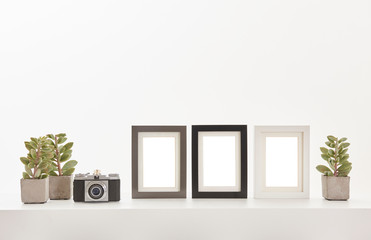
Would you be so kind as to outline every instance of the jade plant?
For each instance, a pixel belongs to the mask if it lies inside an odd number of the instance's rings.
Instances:
[[[31,137],[31,141],[25,141],[25,146],[29,152],[28,151],[27,157],[20,157],[21,162],[25,165],[25,172],[23,172],[23,179],[43,179],[48,177],[49,172],[52,168],[51,166],[53,155],[53,148],[50,144],[50,141],[46,137],[42,137],[36,138]]]
[[[75,166],[79,163],[75,160],[68,160],[71,159],[73,142],[69,142],[65,144],[62,144],[66,142],[67,138],[65,133],[61,133],[59,134],[54,135],[52,134],[48,134],[47,136],[53,147],[52,169],[49,173],[50,176],[70,176],[75,170]]]
[[[323,165],[319,165],[315,168],[322,173],[326,176],[345,177],[349,174],[352,169],[352,163],[348,161],[349,157],[348,150],[350,143],[346,142],[347,138],[343,138],[339,139],[335,137],[330,135],[331,136],[327,136],[328,141],[324,143],[329,147],[321,147],[320,149],[322,153],[321,156],[328,164],[330,168]]]

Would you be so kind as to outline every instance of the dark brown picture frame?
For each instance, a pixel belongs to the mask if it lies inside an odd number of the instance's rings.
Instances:
[[[247,198],[247,125],[193,125],[192,128],[192,198]],[[199,192],[199,161],[198,157],[199,151],[199,145],[198,138],[199,132],[222,132],[225,131],[231,132],[239,131],[241,136],[240,141],[240,148],[241,152],[240,157],[241,162],[240,167],[241,167],[240,180],[241,180],[240,185],[241,186],[240,191],[236,192]]]
[[[186,144],[186,126],[132,126],[132,198],[136,199],[137,198],[186,198],[186,151],[187,153]],[[138,191],[138,136],[140,132],[180,132],[180,170],[179,172],[180,176],[180,191],[176,192],[148,192]]]

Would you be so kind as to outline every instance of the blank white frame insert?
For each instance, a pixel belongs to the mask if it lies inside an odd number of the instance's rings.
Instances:
[[[236,192],[241,191],[241,135],[239,131],[233,132],[221,132],[223,131],[211,132],[206,131],[204,132],[198,132],[198,144],[199,151],[198,156],[199,180],[198,187],[200,192]]]
[[[255,198],[309,198],[309,142],[310,126],[255,126],[255,175],[254,194]]]
[[[138,132],[138,192],[180,192],[180,132]]]

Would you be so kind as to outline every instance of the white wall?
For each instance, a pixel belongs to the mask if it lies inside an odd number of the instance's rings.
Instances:
[[[131,175],[131,124],[249,124],[249,196],[252,196],[253,125],[277,125],[311,124],[311,197],[320,197],[320,176],[314,166],[322,162],[319,150],[328,134],[347,136],[352,144],[350,151],[353,166],[350,195],[355,198],[371,196],[369,184],[371,117],[369,105],[371,101],[371,4],[368,0],[242,1],[221,0],[155,1],[66,1],[0,1],[0,150],[2,193],[19,193],[19,182],[23,167],[18,157],[27,154],[22,142],[29,137],[52,133],[66,132],[70,140],[75,142],[73,158],[79,161],[77,172],[87,172],[99,167],[105,172],[120,172],[123,183],[124,198],[129,198]],[[190,147],[188,153],[188,180],[190,175]]]

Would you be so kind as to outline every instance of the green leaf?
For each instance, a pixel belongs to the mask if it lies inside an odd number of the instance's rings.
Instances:
[[[42,174],[44,175],[41,175],[40,179],[44,179],[48,177],[48,175],[46,174]]]
[[[34,169],[35,165],[33,162],[31,162],[27,165],[28,167],[28,168],[32,169],[33,167]]]
[[[47,169],[49,172],[52,171],[57,171],[58,170],[56,166],[52,165],[52,163],[48,165]]]
[[[341,165],[342,167],[343,165],[347,166],[352,165],[352,163],[348,161],[344,161],[340,164],[339,162],[340,166],[339,164],[339,169]]]
[[[27,159],[28,158],[30,162],[35,162],[35,158],[34,160],[29,152],[27,155]]]
[[[39,178],[41,174],[41,169],[37,169],[35,173],[35,178]]]
[[[333,143],[338,139],[335,137],[330,135],[328,137],[327,135],[327,139],[331,142]]]
[[[338,169],[339,173],[341,171],[343,171],[348,168],[352,166],[352,163],[351,163],[347,161],[343,163]]]
[[[345,138],[341,138],[339,141],[339,143],[340,143],[344,142],[348,139],[344,137]]]
[[[32,172],[30,167],[29,169],[29,167],[25,165],[25,170],[28,175],[32,176]]]
[[[58,144],[63,144],[67,139],[68,138],[62,137],[58,139]]]
[[[330,157],[331,156],[329,156],[326,154],[321,154],[321,156],[324,160],[328,161]]]
[[[73,145],[73,142],[68,142],[70,143],[65,144],[63,148],[63,152],[71,149]]]
[[[28,143],[31,145],[32,149],[37,149],[37,144],[32,141]]]
[[[48,148],[44,148],[40,150],[44,153],[51,152],[52,152],[52,149]]]
[[[66,169],[72,168],[76,166],[78,162],[75,160],[71,160],[67,162],[66,162],[63,167],[62,170],[63,171],[68,170]]]
[[[72,154],[72,150],[71,149],[66,151],[62,154],[66,154],[71,155]]]
[[[23,179],[30,179],[29,173],[28,175],[26,172],[22,172],[24,173],[21,175],[23,175]]]
[[[324,174],[326,176],[333,176],[333,173],[330,171],[325,171]]]
[[[333,148],[336,146],[335,144],[328,141],[324,143],[328,146],[328,147]]]
[[[30,140],[36,144],[38,144],[38,140],[36,138],[32,137],[29,139],[32,139]]]
[[[54,141],[49,139],[47,142],[48,143],[50,147],[54,147],[55,145]]]
[[[327,154],[328,153],[328,149],[324,147],[321,147],[320,149],[323,154]]]
[[[338,153],[342,151],[343,151],[343,149],[339,144],[338,149]]]
[[[66,133],[61,133],[56,135],[58,137],[65,137],[66,135]]]
[[[343,143],[340,145],[343,149],[349,147],[350,145],[350,143]]]
[[[352,170],[352,166],[350,166],[350,167],[343,171],[339,172],[338,176],[340,177],[344,177],[348,176],[351,170]]]
[[[315,168],[320,172],[323,173],[327,172],[325,171],[331,172],[331,170],[327,167],[323,165],[319,165]]]
[[[61,146],[58,146],[58,151],[61,153],[63,153],[62,149],[63,150],[64,150],[64,146],[63,145],[59,145]]]
[[[33,159],[36,159],[36,151],[33,149],[31,149],[30,153]]]
[[[338,153],[341,155],[345,155],[343,154],[347,153],[348,149],[343,149]]]
[[[56,172],[52,171],[48,173],[50,174],[48,175],[53,176],[58,176]]]
[[[48,161],[42,161],[38,166],[38,168],[43,169],[48,167],[49,163]]]
[[[352,166],[351,165],[349,166],[348,167],[341,170],[341,172],[339,169],[339,176],[340,176],[344,177],[348,175],[352,169]]]
[[[346,162],[338,168],[338,171],[339,175],[343,176],[347,176],[351,170],[352,168],[352,164],[350,162]]]
[[[61,157],[60,162],[64,162],[70,159],[71,155],[69,154],[63,154]]]
[[[24,142],[25,146],[29,151],[33,148],[29,142],[26,141]]]
[[[20,157],[21,162],[25,165],[28,165],[29,161],[26,157]]]
[[[334,156],[335,154],[334,150],[330,149],[329,148],[328,153],[330,156]]]
[[[63,170],[63,175],[66,176],[70,176],[75,170],[75,168],[70,168],[68,169],[64,171]]]
[[[52,134],[47,134],[46,136],[49,138],[54,139],[54,135]]]
[[[45,153],[44,158],[48,160],[50,160],[54,157],[54,153],[52,152],[47,152],[49,153]]]
[[[342,164],[349,159],[349,154],[346,154],[344,155],[340,158],[339,163]]]

